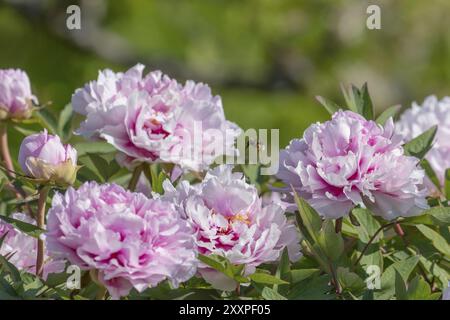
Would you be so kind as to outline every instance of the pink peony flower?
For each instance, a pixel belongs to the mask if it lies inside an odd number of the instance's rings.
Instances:
[[[31,135],[25,138],[22,142],[19,152],[19,163],[25,174],[38,180],[51,181],[61,184],[72,184],[76,177],[76,173],[78,169],[77,165],[77,152],[70,144],[63,145],[59,137],[51,135],[45,130],[43,132]]]
[[[183,169],[202,170],[212,163],[216,157],[224,155],[235,155],[237,151],[234,146],[235,139],[240,133],[240,128],[225,119],[220,97],[212,96],[210,88],[206,85],[189,81],[183,86],[159,71],[154,71],[142,77],[143,65],[138,65],[124,73],[116,74],[109,70],[101,72],[97,81],[90,82],[82,89],[78,89],[72,97],[72,102],[75,111],[86,116],[86,120],[82,123],[78,133],[89,139],[101,138],[113,145],[120,151],[118,158],[119,163],[128,167],[132,167],[142,162],[168,162],[180,165]]]
[[[351,111],[339,111],[333,115],[332,120],[322,123],[313,124],[306,130],[302,139],[294,139],[287,148],[280,153],[280,169],[278,176],[286,185],[285,192],[291,192],[291,185],[300,196],[304,197],[321,215],[327,218],[337,218],[345,216],[356,205],[369,208],[375,215],[379,215],[388,220],[401,216],[410,216],[418,214],[428,206],[425,197],[426,191],[420,189],[425,173],[417,167],[418,159],[404,155],[401,145],[401,137],[394,134],[393,119],[389,119],[384,127],[376,124]]]
[[[31,92],[30,82],[28,76],[24,71],[17,69],[5,69],[0,71],[0,119],[11,118],[21,119],[30,117],[32,110],[33,103],[38,103],[37,99]]]
[[[438,128],[433,147],[425,156],[436,173],[442,185],[444,185],[445,177],[445,170],[450,167],[450,97],[445,97],[440,101],[434,96],[428,96],[420,107],[415,101],[410,109],[404,112],[396,124],[396,132],[403,136],[404,140],[408,141],[416,137],[427,130],[434,125],[438,125]],[[433,184],[427,177],[426,184],[431,192],[436,188]]]
[[[0,255],[5,257],[20,270],[23,270],[35,274],[36,270],[37,242],[38,240],[20,231],[2,220],[0,220],[0,239],[6,234],[4,241],[0,248]],[[65,262],[62,260],[53,260],[49,258],[47,252],[44,261],[43,278],[46,279],[49,273],[59,273],[65,270]],[[35,221],[25,214],[21,213],[13,213],[11,218],[35,225]]]
[[[287,247],[291,260],[297,260],[300,255],[299,240],[295,225],[287,220],[281,207],[273,203],[263,207],[255,186],[247,184],[241,173],[232,173],[232,167],[223,165],[207,173],[206,177],[200,184],[192,186],[186,181],[182,181],[175,189],[167,179],[164,184],[165,192],[163,198],[176,203],[183,216],[191,222],[196,232],[196,242],[199,252],[204,255],[215,254],[227,257],[232,264],[245,264],[245,275],[253,274],[257,266],[263,263],[277,261],[283,249]],[[200,264],[199,272],[203,278],[218,289],[230,291],[236,289],[236,282],[219,272]]]
[[[192,230],[187,222],[181,218],[173,205],[161,200],[149,199],[142,194],[130,192],[115,184],[98,185],[94,182],[87,182],[77,190],[69,188],[64,195],[56,194],[53,199],[51,208],[48,213],[48,222],[46,242],[49,252],[56,257],[63,257],[84,269],[95,270],[98,274],[98,280],[103,283],[114,299],[127,295],[132,288],[142,291],[149,286],[154,286],[167,279],[175,286],[193,276],[196,271],[196,254]]]

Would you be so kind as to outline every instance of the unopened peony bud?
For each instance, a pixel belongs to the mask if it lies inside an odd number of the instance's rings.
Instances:
[[[42,182],[49,182],[61,185],[73,184],[75,180],[78,168],[76,164],[77,162],[77,151],[69,145],[63,145],[59,137],[48,134],[46,130],[43,132],[26,137],[21,144],[19,152],[19,162],[23,171],[29,176]]]
[[[29,118],[31,115],[33,103],[38,103],[37,98],[31,93],[30,82],[28,76],[24,71],[17,69],[6,69],[4,70],[0,70],[0,120],[9,118],[20,119]]]

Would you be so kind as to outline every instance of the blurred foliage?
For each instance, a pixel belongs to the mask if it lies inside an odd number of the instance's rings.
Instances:
[[[285,145],[292,138],[299,135],[312,122],[326,119],[326,113],[314,99],[315,95],[328,96],[341,104],[339,82],[361,84],[367,80],[377,112],[400,102],[405,108],[413,101],[422,101],[426,95],[434,93],[441,96],[449,93],[450,71],[449,49],[450,45],[450,20],[445,17],[450,8],[450,2],[443,0],[421,1],[383,1],[339,0],[335,1],[267,0],[197,0],[189,1],[167,0],[152,1],[146,0],[100,0],[78,1],[82,9],[82,33],[67,30],[65,23],[66,8],[75,1],[57,0],[1,0],[0,5],[0,68],[21,67],[29,73],[34,89],[41,102],[53,101],[53,108],[59,109],[69,102],[72,92],[84,83],[95,78],[99,69],[110,67],[117,71],[126,69],[138,61],[147,64],[149,69],[160,69],[181,80],[189,78],[211,84],[214,93],[222,95],[227,116],[245,128],[280,128],[281,146]],[[367,30],[366,25],[366,9],[369,4],[378,4],[381,8],[381,30]],[[109,49],[106,34],[125,46]],[[103,33],[88,34],[94,25]],[[82,42],[91,38],[91,45]]]

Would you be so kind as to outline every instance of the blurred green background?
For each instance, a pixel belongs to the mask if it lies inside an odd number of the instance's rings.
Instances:
[[[26,70],[31,78],[33,89],[41,102],[53,101],[51,108],[56,111],[69,102],[74,89],[97,77],[97,70],[105,68],[122,71],[138,62],[146,64],[148,70],[159,69],[180,80],[190,79],[210,83],[214,93],[222,96],[227,117],[245,128],[279,128],[282,147],[292,138],[300,135],[311,122],[327,119],[327,114],[315,100],[314,95],[322,95],[343,103],[339,83],[353,83],[360,85],[367,80],[377,111],[395,104],[410,105],[411,101],[422,101],[425,96],[433,93],[442,96],[450,93],[450,1],[444,0],[421,1],[399,0],[386,1],[336,0],[332,1],[314,0],[192,0],[88,0],[83,1],[43,0],[1,0],[0,5],[0,68],[18,67]],[[82,29],[70,31],[66,27],[66,8],[71,4],[80,4]],[[381,30],[366,29],[367,10],[368,4],[378,4],[381,9]]]

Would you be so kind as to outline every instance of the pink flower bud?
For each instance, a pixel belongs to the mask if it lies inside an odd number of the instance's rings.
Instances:
[[[23,171],[29,176],[42,181],[49,182],[53,182],[59,184],[72,184],[76,177],[76,173],[78,169],[77,164],[77,151],[69,145],[63,145],[59,137],[48,134],[45,129],[43,132],[26,137],[21,144],[19,152],[19,163]]]
[[[0,119],[12,118],[21,119],[30,117],[32,109],[32,103],[38,103],[37,98],[31,93],[30,82],[28,76],[24,71],[17,69],[6,69],[4,70],[0,70]]]

